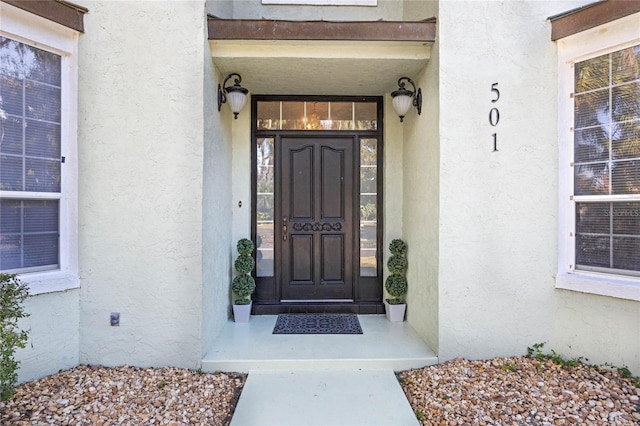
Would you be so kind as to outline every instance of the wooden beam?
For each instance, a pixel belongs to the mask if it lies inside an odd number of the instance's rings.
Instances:
[[[63,0],[0,0],[1,1],[29,12],[62,25],[80,32],[84,32],[84,24],[83,22],[84,14],[88,12],[88,9]]]
[[[552,24],[552,30],[551,39],[554,41],[624,17],[640,11],[640,0],[604,0],[558,15],[549,18]]]
[[[423,21],[375,21],[348,22],[314,21],[251,20],[233,19],[222,19],[212,17],[208,18],[208,40],[335,40],[362,41],[408,41],[431,42],[435,41],[436,27],[435,19]]]

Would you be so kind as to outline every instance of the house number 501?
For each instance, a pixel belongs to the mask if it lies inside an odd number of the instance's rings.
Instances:
[[[497,107],[492,107],[489,112],[489,122],[492,127],[496,127],[500,119],[500,115],[499,111]],[[497,103],[500,98],[500,92],[498,88],[498,82],[491,84],[491,92],[493,92],[494,98],[490,100],[493,104]],[[498,151],[497,146],[497,133],[492,133],[493,141],[493,152]]]

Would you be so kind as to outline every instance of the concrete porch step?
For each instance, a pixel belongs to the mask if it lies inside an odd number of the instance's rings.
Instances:
[[[367,370],[386,369],[390,371],[397,371],[437,364],[437,357],[407,322],[397,323],[390,323],[384,315],[358,315],[363,335],[297,335],[271,334],[278,316],[273,316],[252,316],[249,323],[239,324],[229,321],[207,352],[202,361],[202,370],[207,372],[224,371],[246,372],[264,370],[341,370],[358,369]]]
[[[414,426],[419,424],[392,370],[363,371],[359,370],[328,370],[267,371],[250,371],[230,426],[336,426],[341,425],[362,426]]]

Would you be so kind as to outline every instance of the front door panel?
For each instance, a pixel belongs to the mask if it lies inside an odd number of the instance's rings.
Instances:
[[[354,140],[350,138],[329,138],[283,137],[280,146],[282,193],[280,211],[282,215],[281,272],[281,301],[316,301],[353,300],[353,265],[352,261],[353,227],[353,170]]]

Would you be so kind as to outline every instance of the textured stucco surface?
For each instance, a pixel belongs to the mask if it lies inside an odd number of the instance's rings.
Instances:
[[[547,17],[589,2],[491,2],[485,1],[401,2],[380,0],[380,8],[327,8],[260,5],[260,0],[242,1],[75,1],[91,11],[85,16],[86,33],[79,37],[79,256],[81,289],[32,297],[27,303],[32,346],[19,352],[21,380],[29,380],[80,363],[152,366],[171,365],[195,368],[229,315],[231,274],[236,240],[250,231],[250,114],[248,105],[236,121],[225,105],[218,114],[214,91],[226,74],[214,66],[206,37],[205,11],[238,18],[374,20],[438,17],[438,37],[427,66],[412,77],[424,93],[422,116],[412,111],[401,125],[391,107],[389,94],[385,94],[385,263],[390,239],[403,236],[409,243],[408,321],[444,361],[461,355],[473,359],[524,353],[532,343],[545,342],[562,355],[627,366],[640,374],[639,303],[554,288],[558,259],[558,84],[556,44],[550,41]],[[318,76],[329,93],[338,94],[345,77],[338,73]],[[494,106],[500,109],[500,123],[491,128],[488,113]],[[121,312],[121,326],[109,326],[109,313]],[[498,82],[501,98],[493,105],[491,84]],[[498,134],[498,152],[492,152],[494,132]]]
[[[347,20],[366,21],[373,21],[381,19],[391,21],[403,20],[403,3],[414,3],[422,0],[378,0],[378,6],[327,6],[299,5],[263,5],[261,0],[242,0],[233,2],[233,18],[240,19],[267,19],[300,20],[330,20],[343,21]],[[410,20],[420,20],[429,16],[414,15]]]
[[[231,159],[231,137],[230,124],[233,116],[225,110],[219,114],[217,110],[217,83],[223,81],[213,66],[208,44],[205,40],[204,57],[204,133],[203,198],[202,296],[202,350],[204,355],[229,316],[229,293],[230,261],[229,250],[231,235],[232,212],[230,207],[231,201],[231,178],[232,174]]]
[[[438,353],[439,315],[438,307],[439,215],[439,172],[440,168],[439,117],[439,87],[438,82],[439,46],[436,42],[430,62],[424,71],[415,77],[417,85],[422,88],[423,96],[422,112],[420,116],[416,115],[413,109],[405,119],[404,128],[404,157],[403,178],[404,182],[403,217],[403,231],[409,246],[409,268],[407,276],[409,284],[407,299],[408,307],[407,320],[437,354]]]
[[[44,294],[30,297],[25,303],[25,310],[31,314],[20,322],[21,329],[29,330],[29,339],[25,348],[16,350],[16,360],[20,361],[19,376],[19,382],[30,381],[77,365],[79,358],[79,290],[67,290],[69,291]]]
[[[230,247],[231,259],[235,260],[237,255],[236,244],[240,238],[250,238],[251,232],[251,134],[251,101],[250,96],[243,110],[235,120],[230,110],[225,104],[225,115],[228,116],[227,121],[231,127],[232,141],[232,168],[233,172],[232,183],[232,194],[231,207],[233,216],[232,231],[232,243]]]
[[[384,247],[384,267],[385,279],[388,274],[386,263],[390,255],[388,247],[391,240],[403,237],[403,223],[402,218],[403,210],[403,203],[402,198],[404,189],[402,172],[403,168],[403,128],[393,109],[391,98],[388,94],[384,99],[384,110],[385,114],[384,127],[383,165],[384,217],[384,241],[380,242]]]
[[[522,353],[531,343],[545,340],[552,329],[555,303],[553,278],[556,264],[557,192],[556,104],[557,94],[555,47],[549,40],[549,25],[546,19],[551,12],[535,2],[442,2],[440,6],[440,131],[441,135],[440,260],[439,306],[440,314],[440,359],[445,360],[460,356],[479,358]],[[488,119],[489,110],[496,105],[502,115],[497,127],[490,127]],[[496,81],[501,92],[500,100],[493,105],[491,87]],[[494,131],[498,134],[498,152],[492,152]],[[463,43],[468,34],[475,34],[472,42]],[[492,18],[479,20],[478,15]]]
[[[479,358],[522,353],[533,343],[551,341],[561,353],[571,346],[570,353],[592,358],[625,364],[638,371],[638,325],[637,306],[624,301],[554,289],[558,257],[558,231],[557,60],[555,44],[549,41],[550,27],[546,17],[579,6],[577,2],[445,2],[440,3],[439,19],[440,85],[440,168],[439,354],[441,362],[459,356]],[[499,125],[491,127],[488,121],[489,110],[495,106],[501,111]],[[491,84],[497,82],[501,93],[500,101],[492,105]],[[495,131],[498,135],[498,152],[492,152],[492,136]],[[488,16],[492,19],[478,20],[477,16]],[[472,42],[467,34],[475,34]]]
[[[563,290],[557,290],[556,317],[555,327],[547,345],[568,358],[585,357],[589,363],[598,364],[610,363],[619,367],[626,366],[636,375],[640,375],[640,303],[632,301]]]
[[[107,365],[171,365],[195,368],[201,360],[202,280],[203,127],[203,90],[205,17],[203,1],[175,2],[104,2],[80,1],[90,11],[85,18],[86,32],[80,39],[79,106],[79,203],[81,299],[80,326],[80,362]],[[109,323],[110,312],[120,312],[120,327],[111,327]]]

